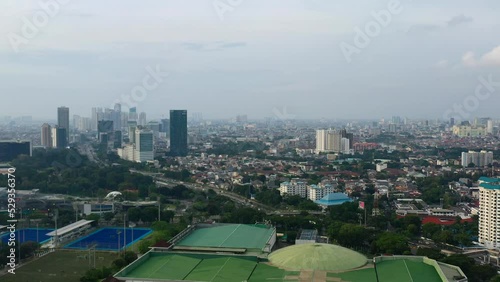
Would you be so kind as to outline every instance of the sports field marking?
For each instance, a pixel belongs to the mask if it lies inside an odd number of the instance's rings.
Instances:
[[[414,282],[412,278],[412,276],[410,272],[406,263],[406,260],[403,259],[404,264],[410,278],[411,282]]]
[[[166,263],[164,263],[149,275],[148,278],[150,278],[158,271],[162,268],[170,261],[173,256],[171,256],[164,262]]]
[[[223,244],[236,232],[236,230],[240,228],[241,224],[239,224],[226,238],[219,246],[220,247],[222,247]]]
[[[227,263],[231,258],[228,258],[225,262],[223,266],[219,268],[219,270],[217,272],[210,281],[213,281],[217,276],[221,270],[225,267]]]

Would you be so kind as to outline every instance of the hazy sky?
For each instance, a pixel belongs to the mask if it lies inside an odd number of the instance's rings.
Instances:
[[[499,116],[500,94],[500,4],[499,0],[481,1],[457,0],[429,1],[403,0],[399,1],[265,0],[108,0],[104,1],[90,0],[50,0],[1,0],[0,5],[0,86],[1,99],[0,115],[32,115],[36,117],[55,118],[57,106],[68,106],[71,114],[89,116],[92,106],[110,107],[114,101],[137,105],[138,111],[146,111],[149,117],[167,116],[170,109],[186,109],[190,112],[202,112],[205,118],[223,118],[245,113],[251,118],[269,117],[322,118],[377,118],[398,115],[414,118],[439,118],[455,104],[471,103],[467,113],[473,116]],[[480,85],[479,77],[496,82],[496,87],[483,87],[482,99],[474,106],[475,89]],[[149,70],[159,68],[169,74],[157,84],[149,75]],[[48,3],[52,9],[47,15],[41,3]],[[360,35],[355,30],[368,30],[371,35]],[[145,80],[147,95],[140,94]],[[345,55],[346,49],[352,52],[347,60]]]

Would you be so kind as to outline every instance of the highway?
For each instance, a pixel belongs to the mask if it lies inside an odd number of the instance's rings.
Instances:
[[[261,203],[255,200],[249,199],[235,193],[212,186],[205,186],[195,183],[188,183],[167,178],[161,176],[161,173],[155,173],[139,171],[131,169],[130,168],[130,172],[135,173],[139,173],[145,175],[151,176],[155,181],[157,185],[164,185],[168,186],[183,185],[190,189],[199,190],[206,191],[204,190],[212,189],[216,193],[225,196],[238,203],[246,206],[255,207],[269,215],[298,215],[303,211],[297,210],[278,210],[274,208],[267,205]],[[307,211],[307,213],[319,215],[324,213],[320,211]]]

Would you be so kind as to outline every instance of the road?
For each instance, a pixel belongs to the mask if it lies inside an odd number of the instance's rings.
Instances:
[[[139,171],[131,169],[130,172],[134,173],[138,173],[149,176],[153,177],[157,184],[170,186],[175,185],[183,185],[190,189],[206,191],[204,190],[208,189],[212,189],[216,193],[225,196],[238,203],[246,206],[255,207],[269,215],[297,215],[304,211],[296,210],[278,210],[274,208],[267,205],[261,203],[255,200],[249,199],[238,194],[212,186],[204,186],[199,184],[193,183],[188,183],[167,178],[161,176],[161,173],[155,173]],[[320,211],[307,211],[307,213],[319,215],[324,213]]]

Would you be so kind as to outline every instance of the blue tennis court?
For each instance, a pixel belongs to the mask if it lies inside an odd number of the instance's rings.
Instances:
[[[40,229],[34,228],[27,228],[25,229],[20,229],[15,232],[16,241],[20,242],[21,244],[28,241],[32,241],[40,243],[44,243],[50,240],[50,237],[45,234],[49,233],[55,229],[38,228]],[[7,243],[10,236],[10,233],[5,233],[0,236],[2,244],[3,243]]]
[[[86,249],[90,246],[95,244],[97,250],[110,250],[115,251],[124,249],[124,246],[128,246],[150,234],[153,230],[146,228],[134,228],[106,227],[98,230],[67,245],[63,248],[78,249]]]

